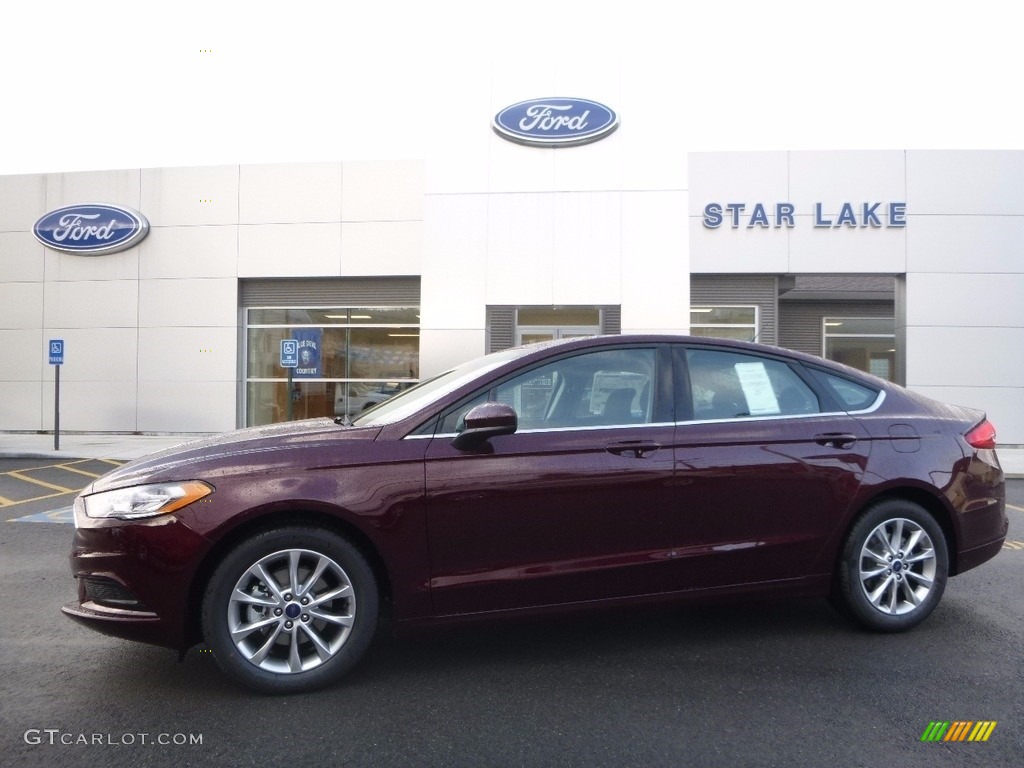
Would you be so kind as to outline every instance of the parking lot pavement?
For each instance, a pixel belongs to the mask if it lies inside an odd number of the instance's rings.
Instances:
[[[6,520],[28,520],[42,522],[73,522],[69,512],[74,496],[91,482],[124,462],[120,460],[81,458],[77,459],[63,459],[58,463],[50,463],[37,459],[0,459],[0,517]]]

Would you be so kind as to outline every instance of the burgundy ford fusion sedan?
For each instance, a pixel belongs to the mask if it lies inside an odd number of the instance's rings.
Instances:
[[[306,691],[336,680],[365,653],[384,609],[397,625],[701,596],[822,595],[861,625],[883,632],[906,630],[926,618],[939,602],[948,578],[995,557],[1007,533],[1003,474],[995,454],[995,430],[982,412],[931,401],[895,385],[819,359],[767,346],[689,337],[616,335],[521,347],[474,360],[397,395],[351,422],[320,419],[239,431],[183,445],[118,468],[85,489],[75,502],[76,534],[70,561],[78,586],[78,600],[63,609],[68,616],[102,632],[179,649],[206,642],[228,675],[261,691]]]

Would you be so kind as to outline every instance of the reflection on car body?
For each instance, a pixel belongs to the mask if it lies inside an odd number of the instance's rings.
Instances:
[[[1007,532],[1003,475],[995,452],[995,430],[982,412],[939,403],[848,368],[773,347],[704,338],[661,336],[613,336],[531,345],[479,358],[391,397],[345,424],[323,419],[243,430],[190,443],[120,467],[86,488],[75,502],[76,534],[71,560],[79,595],[64,613],[100,631],[183,650],[205,640],[224,670],[244,684],[272,693],[308,690],[336,681],[366,651],[384,609],[398,628],[433,622],[713,596],[825,595],[854,621],[877,631],[909,630],[935,610],[949,577],[979,565],[997,554]]]

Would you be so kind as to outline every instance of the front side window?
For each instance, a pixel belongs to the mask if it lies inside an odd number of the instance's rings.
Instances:
[[[811,414],[820,412],[819,402],[813,391],[788,365],[780,361],[739,353],[715,350],[689,349],[686,353],[694,420],[707,420]]]
[[[441,416],[438,433],[449,434],[463,430],[466,413],[477,405],[490,400],[509,404],[516,410],[520,430],[601,427],[653,423],[653,395],[655,388],[656,352],[653,348],[596,351],[559,359],[507,380],[462,402]]]

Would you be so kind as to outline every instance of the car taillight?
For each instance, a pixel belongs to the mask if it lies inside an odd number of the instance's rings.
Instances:
[[[966,442],[974,448],[979,449],[994,449],[996,446],[996,431],[994,425],[986,419],[968,432],[965,436]]]

